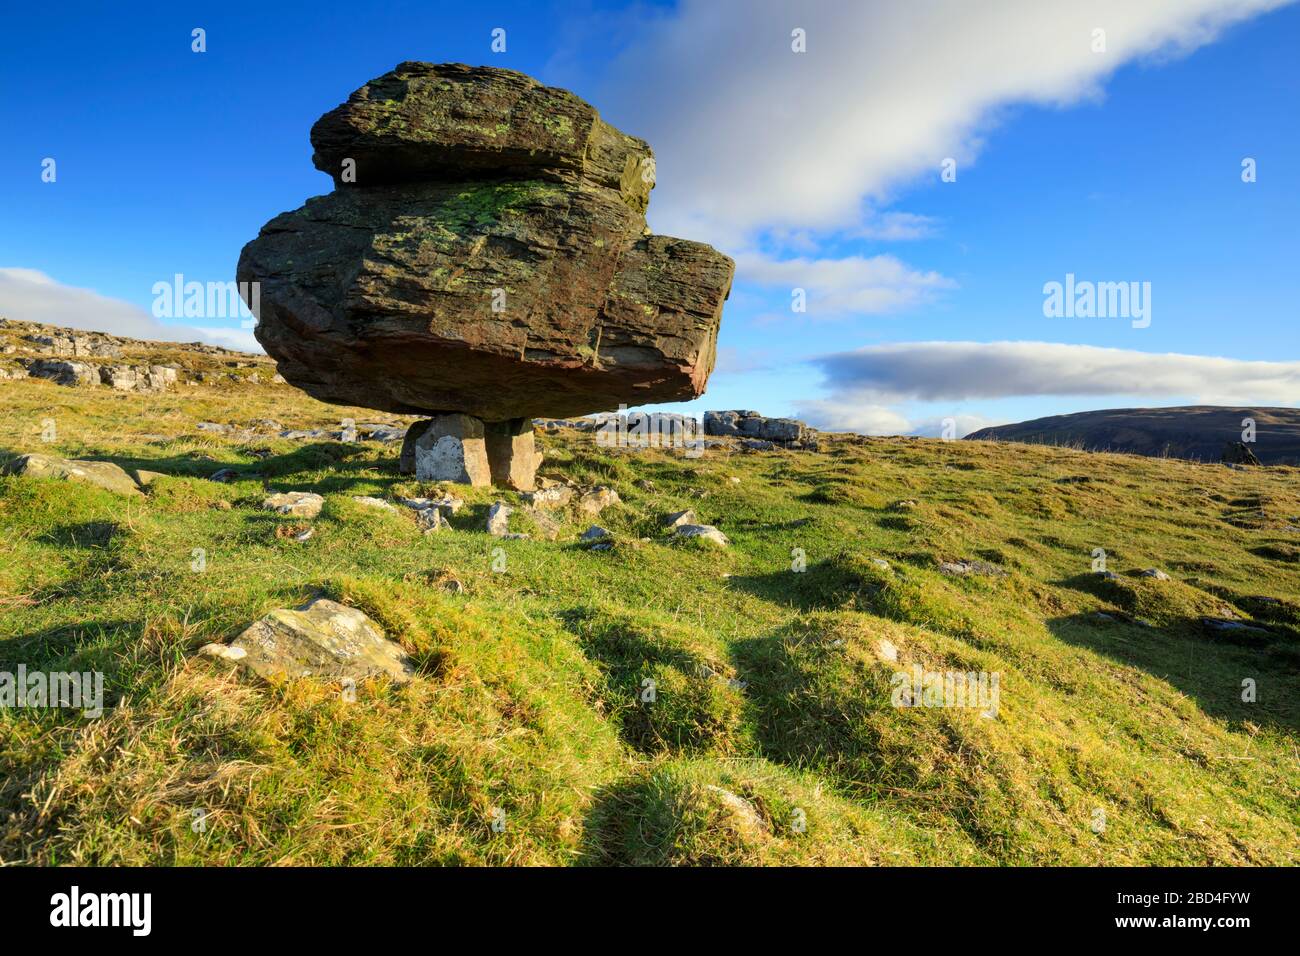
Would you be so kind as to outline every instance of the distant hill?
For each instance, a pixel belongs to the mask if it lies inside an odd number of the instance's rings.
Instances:
[[[1242,441],[1243,419],[1252,417],[1256,424],[1256,442],[1249,447],[1264,465],[1300,465],[1300,409],[1272,407],[1189,406],[1183,407],[1110,409],[1041,418],[1021,423],[984,428],[965,437],[970,440],[994,440],[1070,446],[1092,451],[1105,451],[1205,461],[1219,461],[1227,444]]]

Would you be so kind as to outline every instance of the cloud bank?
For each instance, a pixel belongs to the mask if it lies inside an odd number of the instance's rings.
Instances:
[[[821,369],[833,395],[871,401],[956,401],[1034,396],[1100,396],[1113,395],[1188,398],[1211,404],[1291,404],[1300,399],[1300,362],[1265,362],[1172,353],[1148,353],[1121,349],[1039,342],[925,342],[881,345],[819,357],[812,362]]]
[[[0,315],[16,321],[27,321],[151,340],[182,342],[198,341],[251,352],[263,352],[250,330],[201,328],[160,323],[148,312],[130,303],[101,295],[91,290],[61,284],[40,271],[20,268],[0,268]]]

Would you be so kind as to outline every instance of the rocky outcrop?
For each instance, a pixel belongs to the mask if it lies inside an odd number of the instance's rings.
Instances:
[[[37,351],[56,356],[73,357],[99,357],[118,358],[122,357],[122,347],[114,337],[95,332],[83,332],[61,329],[53,329],[50,333],[28,335],[28,340],[35,346]]]
[[[706,411],[703,417],[704,433],[711,436],[742,437],[785,445],[805,442],[811,438],[813,430],[803,422],[789,418],[769,418],[755,411],[729,410],[725,411]]]
[[[1227,443],[1221,458],[1222,463],[1231,464],[1259,466],[1261,464],[1260,460],[1246,443],[1239,441]]]
[[[644,214],[654,175],[649,146],[609,126],[581,99],[510,70],[407,62],[362,87],[313,127],[314,163],[335,178],[335,190],[271,221],[241,253],[238,280],[260,283],[260,320],[256,334],[288,381],[321,400],[400,413],[465,414],[489,423],[594,412],[624,403],[675,401],[699,396],[713,367],[720,314],[734,273],[732,260],[701,243],[647,234]],[[511,461],[508,484],[527,486],[524,469]]]

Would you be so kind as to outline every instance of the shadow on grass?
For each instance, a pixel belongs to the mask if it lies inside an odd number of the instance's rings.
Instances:
[[[1274,628],[1267,635],[1238,632],[1211,633],[1196,617],[1175,618],[1158,626],[1141,624],[1116,615],[1110,622],[1094,614],[1075,614],[1048,620],[1047,625],[1052,634],[1065,643],[1087,649],[1126,666],[1138,668],[1167,683],[1192,699],[1208,716],[1238,724],[1272,725],[1291,732],[1300,731],[1300,643],[1293,632]],[[1245,682],[1252,681],[1256,700],[1250,703],[1242,699],[1249,686]]]

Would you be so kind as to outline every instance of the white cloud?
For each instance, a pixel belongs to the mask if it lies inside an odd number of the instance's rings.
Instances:
[[[872,314],[896,311],[931,299],[938,291],[953,287],[955,283],[936,272],[921,272],[910,268],[893,256],[883,255],[868,257],[855,256],[839,259],[795,258],[779,260],[766,255],[750,252],[736,256],[738,272],[747,280],[763,287],[782,290],[787,296],[796,288],[805,289],[807,315],[815,318],[849,313]]]
[[[16,321],[28,321],[84,330],[99,331],[138,339],[184,342],[199,341],[252,352],[263,352],[250,330],[206,328],[166,324],[158,321],[148,312],[128,302],[104,296],[92,290],[65,285],[37,270],[18,268],[0,268],[0,315]]]
[[[1137,58],[1179,56],[1212,41],[1229,25],[1284,4],[1288,0],[1091,0],[1086,4],[1037,0],[912,0],[890,3],[811,0],[795,5],[779,0],[684,0],[675,11],[651,16],[613,66],[600,104],[656,148],[658,185],[650,211],[657,230],[712,242],[724,249],[747,248],[753,233],[774,228],[840,230],[862,225],[864,205],[879,206],[896,189],[921,174],[935,175],[945,157],[958,159],[958,181],[1002,107],[1020,103],[1061,106],[1099,95],[1100,84],[1120,66]],[[791,52],[791,30],[806,30],[807,53]],[[1105,30],[1105,52],[1093,52],[1095,29]]]
[[[1114,395],[1176,398],[1211,404],[1295,404],[1300,398],[1300,362],[1267,362],[1170,353],[1150,353],[1101,347],[1035,342],[925,342],[881,345],[820,357],[812,361],[823,371],[832,402],[883,403],[908,400],[931,401],[958,401],[1029,396],[1095,396]]]
[[[879,404],[857,403],[850,401],[820,400],[795,401],[796,416],[819,429],[835,432],[853,432],[869,435],[897,435],[910,433],[912,426],[906,417],[897,411]]]

